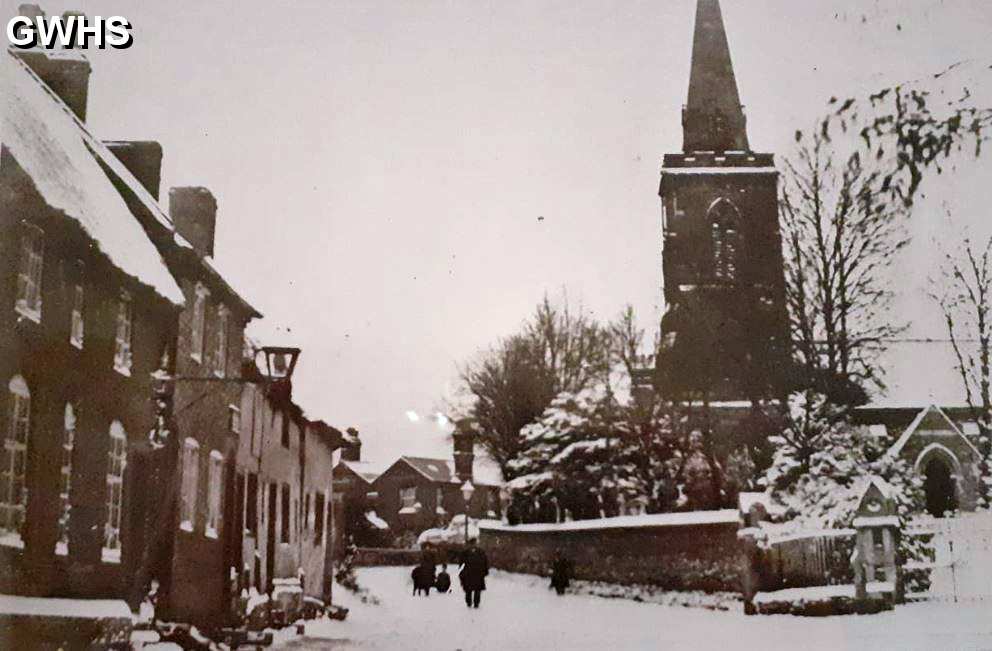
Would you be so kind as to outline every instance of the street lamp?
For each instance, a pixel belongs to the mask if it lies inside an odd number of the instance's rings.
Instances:
[[[462,495],[465,503],[465,544],[468,545],[469,535],[469,504],[473,494],[474,494],[475,488],[470,480],[466,480],[461,488]]]
[[[259,353],[265,356],[265,377],[271,381],[289,380],[293,374],[298,357],[301,352],[299,348],[290,347],[264,346],[256,354],[256,360]]]
[[[153,449],[162,449],[171,435],[170,421],[175,415],[172,403],[176,381],[245,384],[256,380],[251,377],[223,377],[214,375],[202,376],[174,376],[169,370],[169,356],[167,350],[163,355],[158,369],[151,374],[153,397],[156,412],[155,423],[149,434],[149,441]],[[256,352],[255,365],[258,369],[258,355],[264,355],[264,370],[259,371],[271,397],[282,397],[288,399],[291,393],[291,380],[301,349],[293,347],[265,346]]]

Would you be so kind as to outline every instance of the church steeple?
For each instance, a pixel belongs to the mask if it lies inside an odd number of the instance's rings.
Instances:
[[[745,118],[740,100],[721,12],[719,0],[697,0],[690,78],[687,103],[683,110],[684,152],[705,151],[749,150]]]

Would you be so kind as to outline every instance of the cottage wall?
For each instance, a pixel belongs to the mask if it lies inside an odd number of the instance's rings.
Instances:
[[[0,592],[47,594],[74,597],[136,597],[133,583],[144,542],[140,519],[131,515],[144,495],[134,487],[142,478],[134,473],[147,449],[147,434],[154,420],[150,375],[175,336],[177,308],[113,266],[76,221],[49,207],[6,149],[0,158],[0,359],[0,404],[4,433],[9,425],[11,400],[7,387],[12,376],[24,376],[31,393],[31,429],[27,455],[27,522],[22,549],[0,545]],[[107,513],[107,477],[111,422],[120,421],[128,439],[128,460],[123,483],[122,549],[119,561],[103,559],[102,549]],[[23,220],[43,231],[42,304],[40,323],[14,311]],[[65,405],[74,404],[76,420],[75,444],[72,453],[68,554],[56,554]],[[132,298],[132,365],[129,377],[114,370],[113,363],[118,301],[124,289]],[[84,290],[84,335],[82,349],[69,342],[74,287],[81,277]]]
[[[315,427],[307,427],[303,479],[304,491],[304,513],[300,544],[301,554],[301,565],[305,578],[303,588],[305,594],[328,601],[331,597],[333,569],[331,556],[334,522],[331,512],[334,445]]]

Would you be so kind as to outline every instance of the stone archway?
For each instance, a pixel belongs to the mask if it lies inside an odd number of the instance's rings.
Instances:
[[[953,453],[942,446],[935,444],[930,446],[921,453],[915,465],[918,473],[922,476],[926,511],[934,517],[943,517],[945,513],[952,512],[958,509],[958,479],[960,472],[960,465]]]

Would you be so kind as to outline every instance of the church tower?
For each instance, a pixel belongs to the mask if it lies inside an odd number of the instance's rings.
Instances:
[[[663,229],[663,271],[665,311],[661,326],[662,341],[657,363],[657,385],[664,395],[686,399],[716,401],[733,401],[780,397],[789,358],[781,240],[778,225],[777,173],[772,154],[752,152],[748,141],[744,109],[741,103],[720,7],[718,0],[697,0],[688,97],[682,112],[683,152],[664,155],[660,183]]]

